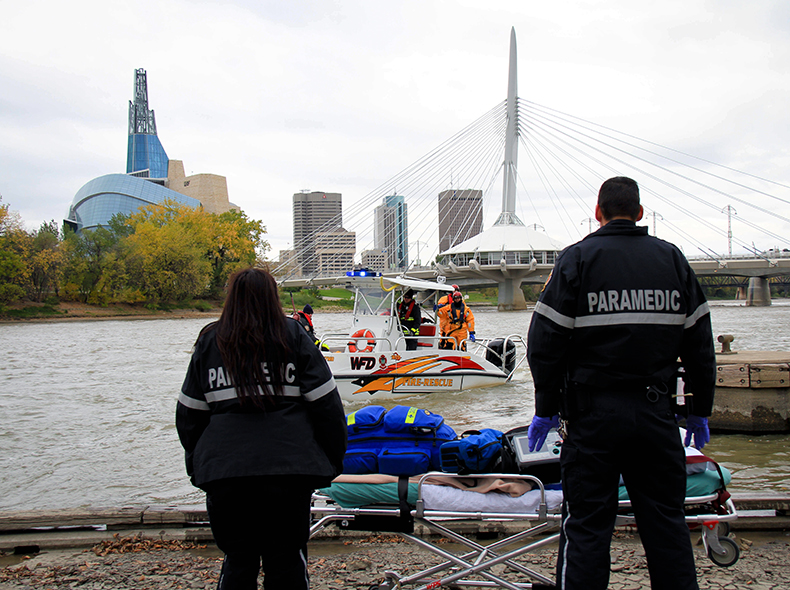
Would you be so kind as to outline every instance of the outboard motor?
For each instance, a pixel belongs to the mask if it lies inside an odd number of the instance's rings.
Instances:
[[[488,345],[488,349],[486,352],[486,360],[496,366],[502,369],[506,374],[510,374],[514,370],[516,361],[516,344],[511,340],[507,340],[507,351],[503,354],[505,339],[498,338],[491,341]]]

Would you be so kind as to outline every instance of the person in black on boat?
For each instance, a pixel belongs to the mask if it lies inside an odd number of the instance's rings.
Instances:
[[[312,318],[314,312],[312,307],[308,304],[306,304],[302,311],[296,311],[293,316],[294,319],[298,321],[307,332],[311,339],[318,347],[319,341],[316,337],[314,328]]]
[[[414,300],[414,291],[410,289],[404,293],[402,301],[399,303],[397,311],[403,333],[406,338],[406,350],[417,350],[418,346],[419,329],[421,324],[421,312],[419,304]]]

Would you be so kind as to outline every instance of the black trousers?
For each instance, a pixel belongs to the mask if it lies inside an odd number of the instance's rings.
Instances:
[[[207,509],[214,540],[225,555],[217,590],[257,590],[259,570],[263,566],[265,590],[306,590],[310,587],[307,566],[307,543],[309,539],[311,489],[271,483],[271,478],[235,478],[211,483],[207,490]]]
[[[669,395],[649,396],[642,390],[627,392],[594,392],[589,397],[589,407],[569,422],[560,458],[564,499],[557,569],[557,587],[566,590],[605,590],[608,586],[610,567],[610,545],[618,507],[618,484],[621,473],[628,492],[637,526],[645,551],[653,590],[698,590],[696,573],[690,536],[683,509],[686,485],[685,456]]]

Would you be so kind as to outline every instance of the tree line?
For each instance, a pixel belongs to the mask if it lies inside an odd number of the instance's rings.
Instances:
[[[61,228],[54,220],[44,223],[35,231],[26,230],[19,215],[0,201],[0,306],[24,300],[42,302],[52,298],[98,305],[114,303],[139,303],[157,305],[161,303],[220,298],[228,278],[235,270],[261,262],[270,245],[263,240],[266,230],[261,221],[251,220],[241,211],[212,214],[171,201],[145,206],[131,215],[115,215],[107,226],[76,233],[67,227]]]

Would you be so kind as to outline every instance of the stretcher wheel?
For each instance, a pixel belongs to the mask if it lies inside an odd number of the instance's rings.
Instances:
[[[713,551],[712,547],[708,547],[708,556],[714,564],[723,567],[730,567],[738,561],[740,553],[740,550],[736,542],[732,539],[728,537],[719,537],[719,542],[724,552],[723,554],[719,554]]]

